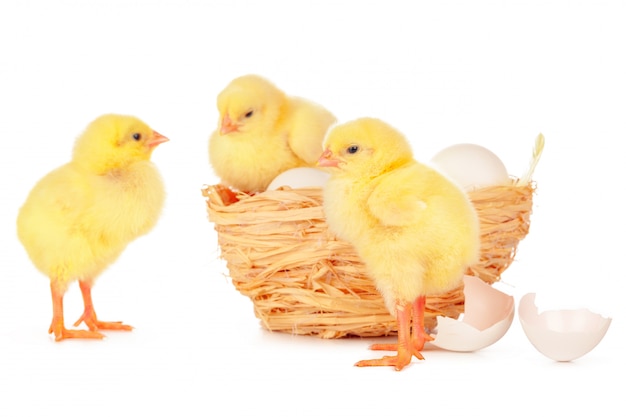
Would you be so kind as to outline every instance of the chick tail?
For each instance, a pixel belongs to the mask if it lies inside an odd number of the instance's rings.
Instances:
[[[59,288],[54,282],[51,282],[51,289],[53,309],[53,319],[48,332],[49,334],[54,333],[55,337],[55,341],[61,341],[65,339],[79,338],[82,339],[100,339],[104,338],[104,335],[98,332],[89,330],[90,331],[82,330],[69,330],[65,328],[64,322],[63,301],[64,291]]]
[[[87,325],[91,332],[95,332],[98,330],[116,330],[131,331],[134,327],[124,324],[120,321],[114,322],[106,322],[98,320],[93,304],[91,293],[91,285],[83,281],[79,281],[79,283],[84,303],[84,311],[80,318],[74,323],[75,328],[83,322]]]

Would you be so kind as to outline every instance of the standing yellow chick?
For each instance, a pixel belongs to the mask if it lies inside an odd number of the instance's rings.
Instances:
[[[224,184],[241,191],[253,193],[263,191],[278,174],[292,168],[303,166],[314,166],[322,150],[322,141],[327,130],[336,120],[330,112],[316,104],[301,98],[288,96],[267,80],[257,75],[245,75],[232,80],[218,96],[217,103],[220,117],[219,126],[212,134],[209,140],[209,160],[215,172]]]
[[[386,356],[381,359],[359,361],[356,366],[394,366],[397,371],[410,363],[412,356],[423,359],[420,352],[426,341],[433,340],[424,330],[425,296],[445,292],[461,284],[465,268],[478,260],[480,243],[478,218],[472,205],[463,191],[438,172],[414,160],[408,143],[401,133],[378,119],[363,118],[332,128],[324,142],[324,151],[318,162],[320,166],[330,167],[331,176],[324,190],[324,209],[329,228],[339,237],[351,243],[364,261],[369,275],[384,298],[387,307],[398,323],[398,345],[372,345],[373,350],[397,350],[397,356]]]
[[[18,236],[35,266],[50,278],[53,309],[53,318],[48,332],[54,334],[57,341],[69,338],[103,338],[98,329],[131,330],[130,326],[117,322],[98,321],[92,302],[91,288],[99,274],[119,256],[129,242],[146,233],[155,225],[163,207],[165,195],[162,179],[150,159],[154,147],[169,140],[135,117],[118,115],[104,115],[93,121],[76,141],[71,161],[47,174],[34,186],[20,210],[17,219]],[[64,327],[63,297],[70,283],[78,279],[84,302],[84,313],[74,325],[84,322],[90,330],[69,330]]]

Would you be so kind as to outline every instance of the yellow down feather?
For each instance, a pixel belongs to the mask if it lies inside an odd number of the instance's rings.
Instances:
[[[321,144],[327,129],[337,120],[329,111],[318,105],[302,98],[288,96],[265,78],[255,75],[245,75],[232,80],[217,97],[219,116],[218,128],[211,134],[209,141],[209,161],[216,174],[224,184],[241,191],[250,192],[264,191],[272,180],[280,173],[292,168],[303,166],[314,166],[322,148]]]
[[[93,121],[76,141],[71,161],[54,170],[45,176],[34,186],[20,210],[17,219],[17,235],[35,266],[46,275],[63,291],[71,281],[78,280],[92,283],[100,273],[120,255],[129,242],[146,233],[155,225],[164,204],[165,192],[161,177],[150,159],[154,146],[166,140],[137,118],[129,116],[105,115]]]
[[[412,302],[419,296],[443,293],[460,284],[465,268],[478,260],[480,242],[478,218],[472,205],[465,193],[440,173],[414,159],[409,144],[401,133],[379,119],[363,118],[337,126],[330,130],[324,144],[325,151],[319,165],[331,166],[331,176],[324,190],[324,208],[329,228],[343,239],[351,242],[365,263],[370,276],[383,296],[390,313],[395,314],[396,303]]]

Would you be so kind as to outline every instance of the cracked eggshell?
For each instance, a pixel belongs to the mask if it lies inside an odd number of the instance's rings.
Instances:
[[[587,309],[559,310],[550,310],[540,313],[535,303],[535,293],[530,293],[523,296],[518,307],[519,317],[523,330],[530,341],[537,350],[547,357],[556,361],[565,362],[577,359],[589,352],[600,342],[606,333],[611,322],[610,318],[604,317]]]
[[[275,190],[283,186],[288,186],[293,189],[309,187],[323,187],[328,179],[330,174],[320,169],[305,167],[300,167],[287,170],[276,176],[267,188],[267,190]]]
[[[461,143],[446,148],[440,151],[430,159],[431,165],[438,170],[454,181],[462,188],[467,191],[490,186],[508,184],[510,180],[507,169],[504,164],[497,155],[488,149],[479,145],[467,143]]]
[[[462,318],[456,319],[441,316],[437,317],[437,332],[435,340],[430,343],[445,350],[464,352],[476,351],[491,345],[503,337],[508,330],[514,318],[515,307],[513,297],[493,288],[479,278],[466,275],[464,279],[465,310]]]

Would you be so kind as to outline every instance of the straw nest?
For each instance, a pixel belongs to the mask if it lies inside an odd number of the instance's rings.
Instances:
[[[233,285],[239,292],[252,300],[255,314],[267,330],[304,335],[314,335],[324,338],[338,338],[348,336],[374,337],[393,334],[397,331],[395,319],[387,310],[381,297],[366,273],[364,265],[352,246],[336,237],[328,230],[322,207],[322,188],[291,189],[287,187],[254,195],[238,194],[236,203],[226,200],[223,185],[204,186],[202,191],[206,199],[209,220],[215,225],[222,257],[226,262]],[[509,184],[484,188],[468,193],[480,219],[481,243],[480,262],[467,269],[466,274],[477,276],[489,284],[495,283],[514,260],[518,244],[528,234],[535,186],[530,177],[543,147],[543,137],[539,135],[530,169],[523,179],[511,179]],[[436,317],[440,315],[456,318],[463,312],[464,301],[463,290],[459,287],[447,293],[426,298],[425,326],[432,329],[436,326]]]

